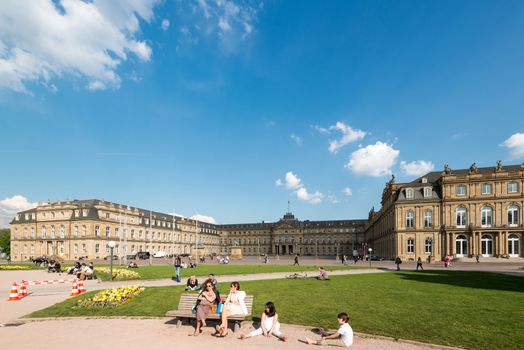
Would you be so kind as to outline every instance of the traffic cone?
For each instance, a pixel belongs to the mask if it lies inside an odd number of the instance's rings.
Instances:
[[[12,287],[9,298],[7,301],[13,301],[20,300],[18,292],[18,285],[14,282],[12,286]]]
[[[27,286],[24,284],[23,283],[20,287],[20,292],[19,294],[20,298],[26,297],[28,295],[27,290]]]
[[[80,294],[78,288],[77,280],[76,279],[73,281],[72,290],[70,296],[78,296]]]
[[[83,280],[79,280],[78,283],[78,293],[80,294],[86,292],[86,288],[85,290]]]

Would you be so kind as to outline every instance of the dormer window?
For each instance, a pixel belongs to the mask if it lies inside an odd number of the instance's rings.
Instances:
[[[432,197],[432,188],[427,187],[425,188],[424,189],[424,198],[428,198]]]
[[[427,184],[427,178],[423,177],[422,179],[421,177],[421,183],[425,184],[426,182]]]
[[[414,194],[413,189],[409,188],[407,189],[406,190],[406,198],[409,199],[413,199]]]

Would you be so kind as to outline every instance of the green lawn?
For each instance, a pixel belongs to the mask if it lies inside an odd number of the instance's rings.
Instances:
[[[282,322],[287,323],[334,328],[336,324],[336,313],[346,311],[350,316],[350,323],[355,331],[473,349],[521,349],[524,342],[524,278],[489,273],[446,271],[425,271],[421,273],[411,272],[334,276],[330,281],[304,280],[273,280],[242,282],[240,287],[255,296],[254,319],[259,319],[264,303],[271,300],[276,304]],[[182,287],[148,287],[142,296],[116,309],[81,310],[72,308],[78,298],[74,298],[34,313],[29,317],[74,316],[92,315],[103,316],[163,316],[166,311],[177,308],[179,297],[183,291]],[[224,283],[219,286],[222,293],[227,291],[228,284]]]
[[[213,272],[216,276],[227,275],[235,275],[265,273],[280,272],[294,272],[311,271],[314,276],[318,268],[317,266],[268,265],[264,264],[256,265],[242,265],[208,264],[201,264],[194,268],[189,268],[181,269],[181,277],[186,278],[192,275],[201,276],[207,276]],[[139,273],[142,279],[157,279],[170,278],[174,276],[174,267],[167,265],[156,265],[150,266],[146,265],[138,268],[129,270]],[[337,270],[360,269],[370,268],[363,265],[361,266],[329,266],[325,269],[329,271]],[[109,280],[109,274],[97,272],[95,264],[95,274],[103,280]],[[99,266],[108,267],[108,265],[97,265]]]

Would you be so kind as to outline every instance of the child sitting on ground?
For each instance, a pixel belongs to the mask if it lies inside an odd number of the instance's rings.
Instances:
[[[348,323],[348,317],[347,313],[343,312],[337,315],[337,320],[339,324],[339,327],[337,331],[333,333],[327,333],[320,329],[321,339],[317,341],[311,339],[306,336],[304,337],[309,345],[330,345],[335,346],[348,347],[353,344],[353,331],[351,327]]]
[[[280,332],[280,324],[278,321],[278,314],[276,313],[276,309],[273,302],[267,302],[265,306],[264,312],[261,318],[260,327],[246,335],[241,335],[239,339],[244,339],[256,336],[263,335],[269,338],[272,334],[278,338],[283,341],[287,341],[288,337]]]

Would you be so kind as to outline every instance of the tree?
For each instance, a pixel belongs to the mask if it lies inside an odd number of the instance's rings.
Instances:
[[[10,229],[0,229],[0,252],[4,253],[8,256],[10,256]]]

